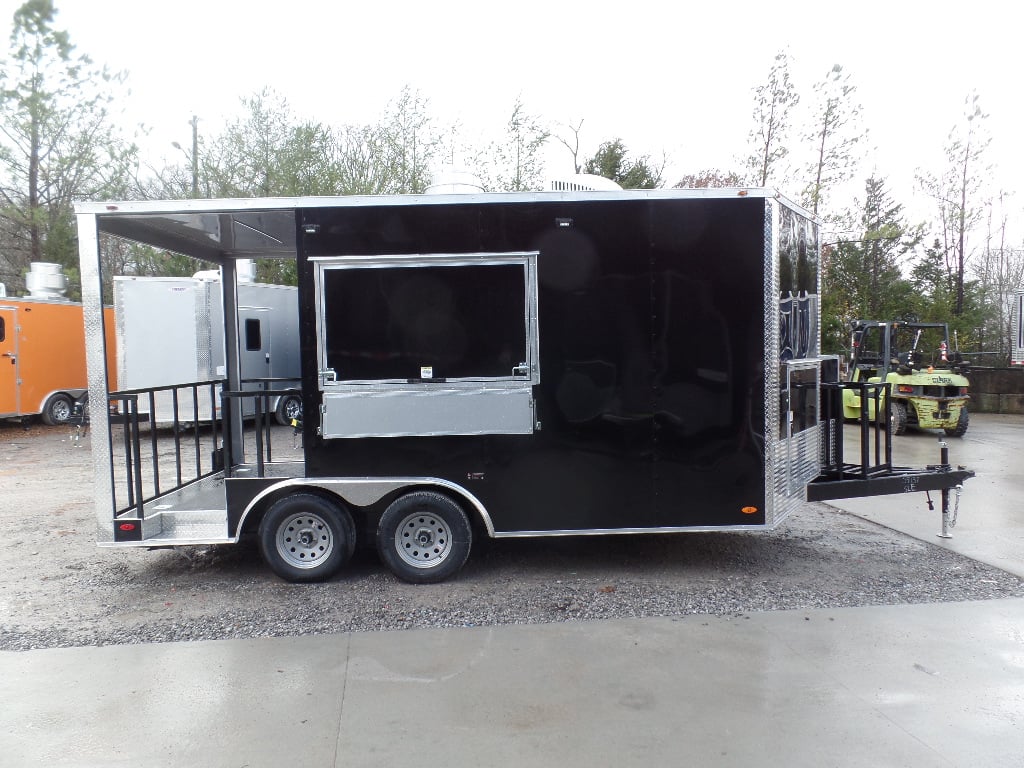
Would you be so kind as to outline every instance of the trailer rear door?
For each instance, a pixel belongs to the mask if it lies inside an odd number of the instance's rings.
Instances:
[[[539,381],[536,272],[536,252],[317,258],[316,262],[318,346],[322,399],[320,431],[324,438],[502,434],[530,434],[535,428],[533,388]]]
[[[0,416],[19,415],[19,407],[17,349],[16,309],[10,307],[0,307]]]

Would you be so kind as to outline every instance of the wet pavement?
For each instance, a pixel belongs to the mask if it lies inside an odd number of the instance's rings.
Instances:
[[[0,766],[364,766],[617,765],[944,766],[1019,767],[1024,750],[1024,599],[871,607],[479,628],[355,633],[286,638],[115,646],[0,653]],[[965,486],[953,539],[939,539],[940,511],[928,511],[922,494],[836,502],[838,507],[1024,576],[1024,524],[1022,520],[1024,418],[977,415],[964,439],[948,439],[951,460],[978,471]],[[938,463],[938,437],[919,434],[896,437],[895,464],[917,465]]]
[[[923,493],[835,501],[830,504],[922,540],[930,542],[1024,578],[1024,417],[1017,415],[971,414],[971,427],[963,438],[946,437],[939,431],[922,432],[912,431],[893,438],[893,461],[895,465],[921,467],[940,463],[940,439],[948,445],[950,465],[962,465],[975,471],[976,476],[966,481],[960,496],[956,526],[950,530],[953,538],[943,539],[938,536],[942,529],[940,493],[931,493],[935,511],[930,511]],[[848,457],[860,449],[855,427],[847,426],[845,448]],[[956,494],[951,494],[951,507],[956,505]]]
[[[1024,599],[988,602],[764,613],[733,617],[691,617],[446,630],[427,630],[0,653],[0,752],[4,766],[453,766],[751,765],[824,766],[1019,766],[1024,749]]]

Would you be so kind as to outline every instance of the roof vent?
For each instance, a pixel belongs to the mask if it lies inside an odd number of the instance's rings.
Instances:
[[[26,277],[26,286],[30,297],[39,298],[63,299],[68,285],[67,277],[62,273],[61,265],[55,263],[34,262],[30,263],[30,270]]]
[[[433,176],[431,184],[425,190],[425,194],[441,194],[480,193],[484,191],[482,183],[479,178],[468,169],[451,165],[444,165]]]
[[[236,261],[236,274],[238,283],[251,283],[255,282],[256,274],[256,265],[254,260],[250,259],[240,259]]]
[[[551,191],[608,191],[621,190],[622,188],[618,183],[604,177],[592,174],[579,174],[569,177],[549,180],[547,188]]]

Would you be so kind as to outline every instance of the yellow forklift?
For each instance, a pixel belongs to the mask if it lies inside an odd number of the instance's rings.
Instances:
[[[852,382],[888,383],[892,405],[892,434],[901,435],[910,427],[921,429],[942,429],[947,435],[959,437],[966,433],[969,423],[967,403],[969,399],[968,362],[964,360],[955,343],[951,349],[948,324],[905,321],[855,321],[852,326],[851,357],[848,379]],[[859,419],[861,412],[860,393],[853,389],[843,391],[844,418]],[[869,416],[876,419],[875,402],[869,402]]]

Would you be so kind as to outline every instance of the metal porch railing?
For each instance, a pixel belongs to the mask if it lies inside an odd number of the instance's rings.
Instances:
[[[145,503],[219,471],[219,424],[215,408],[218,401],[216,389],[223,384],[219,379],[178,385],[117,391],[107,395],[112,408],[109,421],[110,443],[115,452],[112,462],[115,517],[132,511],[142,519]],[[172,438],[170,458],[165,452],[161,462],[161,441],[158,431],[162,425],[168,429]],[[124,425],[120,439],[114,434],[117,425]],[[203,461],[204,449],[209,449],[209,460]],[[143,435],[143,423],[148,423],[148,435]],[[116,449],[123,445],[123,453],[118,457]],[[161,410],[169,406],[169,413]],[[145,442],[148,450],[142,450]],[[117,466],[121,462],[120,474]]]
[[[831,480],[866,479],[892,471],[891,399],[889,395],[889,383],[847,382],[821,384],[824,437],[823,477]],[[847,462],[844,453],[844,438],[843,393],[846,389],[858,392],[860,400],[860,412],[858,423],[860,442],[859,462]],[[871,403],[875,416],[871,417]]]
[[[265,477],[266,465],[273,462],[273,427],[275,419],[274,401],[279,398],[299,395],[301,391],[296,388],[271,389],[270,384],[294,381],[296,379],[267,378],[243,380],[242,384],[256,384],[261,386],[261,390],[221,391],[222,411],[224,422],[224,434],[230,434],[232,421],[235,417],[235,410],[229,406],[232,400],[246,401],[251,400],[254,405],[252,438],[255,450],[252,457],[255,461],[256,477]],[[242,437],[241,456],[235,456],[229,440],[224,443],[224,471],[226,477],[231,477],[233,469],[242,464],[249,465],[249,453],[246,449],[248,434],[243,430]],[[243,420],[247,418],[246,409],[242,407]]]
[[[269,389],[273,383],[296,381],[292,379],[255,379],[244,381],[244,385],[261,387],[234,392],[223,391],[224,381],[214,380],[159,387],[117,391],[108,395],[111,411],[108,426],[112,450],[111,473],[114,515],[144,518],[147,503],[222,471],[230,478],[233,469],[242,464],[255,465],[257,477],[264,476],[266,465],[274,461],[273,450],[274,403],[278,397],[299,395],[299,389]],[[240,455],[234,455],[230,438],[234,413],[230,403],[240,399],[243,424]]]

